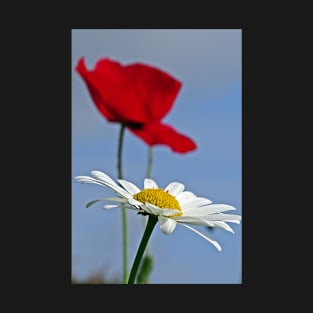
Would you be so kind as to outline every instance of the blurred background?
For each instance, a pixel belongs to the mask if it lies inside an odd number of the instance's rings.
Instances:
[[[186,154],[173,153],[167,146],[154,146],[152,177],[161,188],[173,181],[184,182],[185,188],[200,196],[208,198],[214,202],[234,205],[238,210],[228,212],[242,215],[242,29],[72,29],[72,177],[79,175],[89,175],[91,170],[100,170],[117,179],[117,153],[119,124],[109,122],[99,114],[82,79],[75,70],[78,59],[84,57],[87,68],[92,69],[99,58],[107,57],[125,64],[140,62],[158,67],[182,82],[182,87],[171,110],[162,121],[191,138],[197,143],[198,149]],[[150,284],[240,284],[242,280],[242,225],[229,223],[235,234],[219,229],[211,229],[204,227],[195,227],[217,241],[223,248],[219,253],[214,246],[187,228],[178,226],[171,235],[162,234],[157,224],[151,236],[149,248],[153,257],[154,264],[150,277]],[[113,196],[112,192],[99,186],[82,184],[72,181],[72,283],[122,283],[122,216],[121,209],[103,210],[103,201],[86,209],[85,204],[94,199]],[[144,142],[126,130],[123,151],[123,177],[142,188],[147,164],[148,150]],[[144,217],[137,215],[135,211],[128,210],[129,270],[132,264],[144,230]]]

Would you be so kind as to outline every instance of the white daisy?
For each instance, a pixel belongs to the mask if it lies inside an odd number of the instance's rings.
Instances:
[[[136,210],[139,214],[148,215],[148,214],[156,216],[160,224],[160,228],[163,233],[168,234],[173,232],[177,224],[181,225],[193,231],[208,241],[221,251],[221,246],[214,240],[186,224],[190,224],[222,228],[230,232],[234,233],[233,229],[226,222],[230,222],[239,224],[241,219],[241,215],[227,214],[221,213],[225,211],[236,210],[233,206],[225,204],[212,204],[212,201],[203,197],[198,197],[193,193],[189,191],[184,191],[185,187],[182,183],[176,182],[172,182],[164,189],[159,188],[156,182],[152,179],[146,178],[144,181],[144,189],[142,190],[132,183],[126,180],[122,179],[117,180],[120,185],[115,182],[107,175],[100,171],[91,171],[91,176],[76,176],[75,180],[82,183],[89,183],[96,184],[107,187],[120,196],[117,198],[108,198],[93,200],[86,205],[87,207],[99,201],[103,200],[121,203],[117,205],[105,205],[104,208],[108,209],[120,207],[123,202],[128,208]]]

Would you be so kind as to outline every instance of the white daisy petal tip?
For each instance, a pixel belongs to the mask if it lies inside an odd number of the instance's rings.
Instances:
[[[108,210],[114,208],[120,207],[120,205],[105,205],[104,204],[103,209]]]
[[[101,171],[96,170],[92,170],[91,172],[91,176],[99,180],[110,184],[114,186],[116,186],[117,185],[111,177],[110,177],[106,174]]]
[[[165,189],[165,191],[172,195],[176,197],[177,196],[181,194],[184,190],[185,188],[184,184],[177,182],[171,182]]]
[[[211,243],[218,251],[222,251],[222,248],[218,242],[205,235],[199,231],[194,228],[191,227],[185,224],[180,223],[180,225],[181,225],[189,229],[197,234]]]
[[[145,178],[144,181],[144,189],[157,189],[159,188],[157,184],[153,179],[149,178]]]
[[[78,182],[83,182],[83,183],[87,182],[91,182],[95,180],[91,177],[87,176],[76,176],[75,175],[74,180]]]

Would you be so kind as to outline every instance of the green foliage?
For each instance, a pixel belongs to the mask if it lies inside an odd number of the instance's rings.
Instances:
[[[151,255],[146,255],[143,259],[140,267],[138,272],[137,279],[137,283],[140,284],[148,284],[149,282],[150,275],[153,267],[153,259]]]

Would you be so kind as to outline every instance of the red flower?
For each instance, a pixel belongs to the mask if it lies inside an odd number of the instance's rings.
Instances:
[[[169,112],[178,93],[181,87],[181,83],[165,72],[151,66],[140,63],[136,63],[124,66],[117,62],[106,58],[99,60],[91,71],[86,68],[83,57],[78,62],[76,69],[85,82],[92,98],[97,108],[100,112],[108,121],[122,123],[126,125],[129,130],[146,142],[150,146],[158,144],[168,145],[175,152],[184,153],[195,149],[196,145],[191,139],[179,133],[173,128],[165,124],[161,123],[161,119]]]

